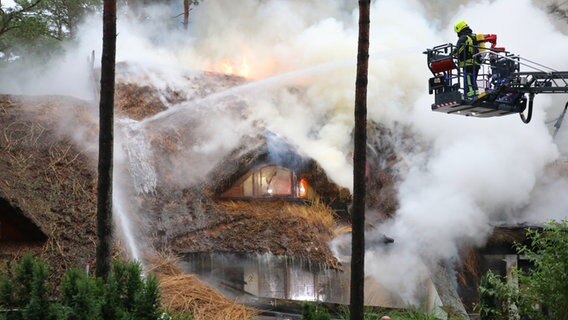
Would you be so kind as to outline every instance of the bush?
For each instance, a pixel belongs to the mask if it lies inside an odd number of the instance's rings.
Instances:
[[[102,282],[91,277],[84,271],[78,269],[70,269],[63,277],[61,285],[61,304],[60,313],[67,312],[65,318],[69,320],[93,320],[102,319],[101,308],[102,303],[103,287]]]
[[[135,319],[144,320],[154,320],[159,318],[161,313],[159,308],[160,302],[160,296],[159,292],[158,281],[156,277],[151,275],[147,277],[145,282],[142,286],[141,290],[136,293],[133,314]]]
[[[542,231],[530,230],[527,232],[527,236],[530,240],[530,247],[518,245],[520,254],[524,254],[534,266],[526,272],[521,273],[519,279],[522,285],[521,290],[522,295],[530,299],[531,306],[525,307],[530,311],[533,305],[538,305],[546,319],[568,319],[568,220],[563,220],[560,222],[551,222],[547,223]]]
[[[26,255],[16,266],[12,276],[10,272],[0,275],[0,307],[7,309],[18,309],[22,311],[6,318],[18,320],[22,319],[31,320],[70,320],[135,319],[140,320],[173,319],[160,311],[160,297],[157,279],[153,276],[143,277],[140,263],[118,261],[114,263],[107,283],[92,277],[82,270],[76,269],[70,269],[63,276],[60,288],[61,296],[59,301],[50,301],[49,296],[49,289],[47,284],[48,272],[46,266],[42,261],[34,259],[31,255]]]
[[[313,303],[304,303],[303,305],[302,318],[304,320],[330,320],[331,316],[327,310]]]
[[[431,314],[417,310],[411,309],[395,309],[376,307],[367,307],[364,314],[364,320],[380,320],[383,316],[388,315],[391,319],[396,320],[437,320],[438,318]],[[346,307],[341,309],[341,320],[350,320],[350,311],[348,307]],[[447,320],[457,319],[450,315],[449,314]]]
[[[46,319],[50,316],[49,311],[49,297],[47,283],[47,279],[48,273],[45,264],[41,261],[35,259],[29,254],[24,256],[21,262],[15,266],[15,270],[10,270],[6,273],[1,275],[0,280],[0,307],[10,310],[17,309],[23,310],[10,317],[10,319]]]
[[[518,271],[519,281],[519,288],[512,286],[503,279],[494,275],[490,271],[482,277],[479,289],[480,297],[479,311],[482,319],[529,319],[534,320],[554,319],[561,320],[568,319],[568,219],[560,222],[550,222],[545,225],[542,231],[534,230],[527,230],[527,236],[531,245],[527,246],[516,244],[519,254],[523,254],[534,266],[525,272]]]
[[[516,306],[519,301],[519,293],[516,287],[508,284],[504,278],[494,274],[491,270],[481,277],[479,289],[480,299],[478,307],[481,319],[514,319],[518,318],[518,310]]]
[[[50,316],[49,313],[50,309],[49,307],[50,303],[47,285],[47,276],[48,278],[47,268],[42,261],[34,261],[32,264],[31,289],[29,293],[29,297],[24,297],[29,301],[24,307],[22,314],[24,319],[29,320],[43,320]]]

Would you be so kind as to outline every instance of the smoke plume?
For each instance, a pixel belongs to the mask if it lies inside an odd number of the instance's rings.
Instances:
[[[547,175],[544,168],[567,150],[568,130],[560,130],[556,140],[552,139],[549,121],[558,115],[558,99],[537,95],[532,123],[525,125],[515,116],[484,119],[475,119],[430,112],[433,96],[427,95],[427,81],[430,75],[422,52],[429,47],[458,40],[453,31],[453,21],[466,18],[475,33],[497,33],[499,45],[525,58],[559,70],[568,70],[568,40],[546,12],[528,0],[462,1],[383,0],[372,2],[368,102],[368,118],[389,128],[402,124],[413,132],[412,142],[416,148],[401,148],[399,198],[400,208],[393,220],[374,231],[387,234],[395,239],[394,250],[368,247],[366,272],[410,302],[415,302],[416,283],[428,275],[424,266],[433,261],[454,260],[464,245],[482,245],[495,222],[541,222],[549,218],[565,218],[567,204],[562,197],[568,187],[566,180]],[[132,71],[126,78],[162,89],[189,90],[186,75],[204,70],[244,75],[250,80],[237,90],[218,93],[219,98],[235,95],[247,104],[246,118],[223,112],[223,103],[214,98],[172,106],[166,113],[174,114],[179,126],[199,114],[207,119],[196,130],[206,131],[197,147],[186,146],[188,158],[202,159],[176,168],[187,182],[209,170],[216,157],[231,149],[241,136],[258,124],[285,137],[318,162],[334,182],[348,188],[353,188],[351,159],[358,16],[356,2],[344,0],[283,1],[279,0],[245,1],[217,0],[203,2],[192,11],[189,32],[165,22],[177,8],[155,7],[148,9],[145,20],[136,19],[126,13],[119,17],[117,61],[129,63]],[[2,75],[2,91],[13,93],[62,93],[93,101],[85,60],[92,51],[98,52],[102,40],[100,17],[95,17],[84,25],[77,45],[33,81],[12,77],[10,82]],[[140,132],[153,130],[153,122],[140,122]],[[144,187],[149,184],[139,180],[136,185]],[[152,161],[161,161],[155,153]]]

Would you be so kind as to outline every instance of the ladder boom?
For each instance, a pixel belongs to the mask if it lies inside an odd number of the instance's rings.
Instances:
[[[513,73],[511,78],[510,87],[515,89],[521,92],[538,94],[541,93],[568,93],[568,71],[554,71],[552,72],[519,72]]]

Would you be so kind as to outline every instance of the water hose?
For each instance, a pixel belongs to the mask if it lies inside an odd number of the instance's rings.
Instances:
[[[523,123],[527,124],[531,121],[533,108],[534,93],[530,93],[529,96],[529,98],[528,113],[526,118],[522,112],[519,112],[521,119],[523,122]]]
[[[554,125],[555,129],[554,133],[553,134],[553,138],[556,136],[561,126],[565,115],[568,108],[568,102],[567,102],[563,111],[559,117]]]

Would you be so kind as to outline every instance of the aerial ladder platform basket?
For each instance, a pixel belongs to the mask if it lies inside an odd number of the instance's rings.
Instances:
[[[453,43],[443,44],[426,50],[427,65],[433,76],[428,80],[429,94],[434,94],[434,102],[431,107],[433,111],[476,117],[492,117],[513,114],[519,114],[524,123],[529,123],[532,116],[534,96],[540,93],[568,93],[568,71],[557,71],[532,61],[520,57],[496,45],[497,36],[493,34],[476,34],[478,44],[475,57],[479,64],[479,70],[477,77],[478,92],[472,97],[466,96],[463,69],[458,67],[458,62],[455,55],[456,47]],[[525,67],[533,71],[521,71],[521,67]],[[564,110],[568,107],[567,103]]]

